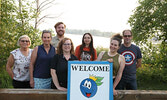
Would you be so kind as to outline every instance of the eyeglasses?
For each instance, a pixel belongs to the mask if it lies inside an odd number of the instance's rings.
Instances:
[[[27,43],[31,41],[27,40],[19,40],[22,42],[26,42]]]
[[[132,37],[132,35],[125,35],[122,37]]]
[[[72,44],[68,43],[66,44],[62,44],[65,46],[70,46]]]

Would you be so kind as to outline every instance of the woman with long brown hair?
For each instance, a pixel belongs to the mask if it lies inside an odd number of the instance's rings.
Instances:
[[[97,53],[93,45],[93,38],[91,34],[89,33],[85,33],[83,36],[82,40],[82,44],[76,47],[75,51],[75,55],[79,60],[84,61],[93,61],[97,59]]]

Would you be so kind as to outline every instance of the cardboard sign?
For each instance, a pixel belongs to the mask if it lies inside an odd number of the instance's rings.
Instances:
[[[113,64],[106,61],[69,61],[68,64],[68,87],[67,96],[67,100],[113,100],[113,81],[112,74]]]

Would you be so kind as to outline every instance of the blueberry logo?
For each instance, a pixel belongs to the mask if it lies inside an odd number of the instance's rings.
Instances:
[[[84,79],[81,83],[80,86],[81,93],[86,97],[88,98],[93,97],[96,93],[98,89],[97,90],[97,86],[103,85],[101,84],[104,83],[100,81],[105,77],[103,77],[91,76],[90,74],[89,78]]]

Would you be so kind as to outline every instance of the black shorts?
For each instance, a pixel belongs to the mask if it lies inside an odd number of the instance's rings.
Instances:
[[[30,81],[18,81],[13,79],[13,82],[12,83],[14,88],[31,88],[30,85]]]

